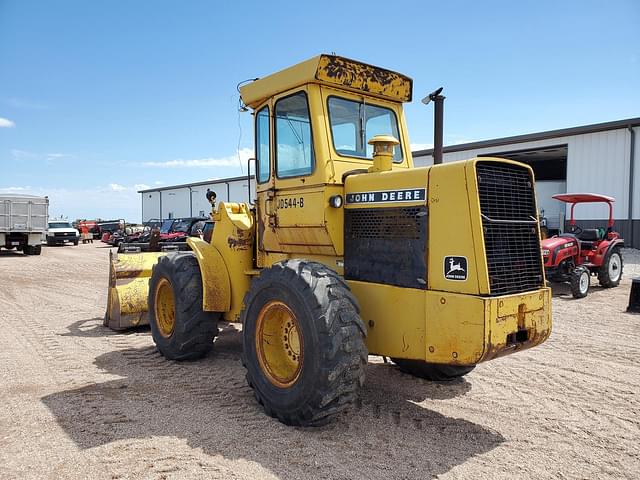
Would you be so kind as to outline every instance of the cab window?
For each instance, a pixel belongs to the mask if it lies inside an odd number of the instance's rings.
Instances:
[[[270,176],[270,132],[269,107],[265,107],[259,111],[256,117],[256,144],[257,166],[257,173],[258,183],[263,183],[269,180]]]
[[[328,108],[334,149],[338,155],[372,159],[373,155],[373,146],[366,143],[375,135],[391,135],[400,141],[397,119],[395,113],[391,109],[356,101],[335,97],[328,97]],[[399,146],[394,149],[394,162],[398,163],[402,162],[402,150]]]
[[[309,111],[307,97],[303,91],[281,99],[276,102],[274,111],[275,117],[276,165],[277,178],[282,178],[309,175],[313,172],[314,156]]]

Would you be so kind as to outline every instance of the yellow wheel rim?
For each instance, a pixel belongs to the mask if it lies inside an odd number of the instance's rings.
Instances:
[[[271,301],[262,308],[257,318],[255,342],[257,355],[260,366],[269,381],[274,385],[281,388],[286,388],[295,383],[299,376],[301,371],[303,355],[303,337],[296,316],[288,306],[278,301]]]
[[[157,326],[161,335],[166,338],[171,337],[174,331],[175,325],[175,303],[173,291],[171,284],[166,278],[161,278],[156,287],[155,292],[155,314]]]

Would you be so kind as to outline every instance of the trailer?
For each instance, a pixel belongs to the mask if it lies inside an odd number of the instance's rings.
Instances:
[[[43,236],[47,231],[49,198],[45,197],[26,195],[0,195],[0,249],[4,249],[21,251],[28,255],[39,255],[41,251],[41,244]]]

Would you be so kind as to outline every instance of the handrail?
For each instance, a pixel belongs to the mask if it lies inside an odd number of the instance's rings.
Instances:
[[[482,218],[490,223],[505,224],[529,224],[533,225],[538,223],[538,221],[534,216],[529,216],[530,220],[514,220],[494,219],[489,217],[481,213]]]

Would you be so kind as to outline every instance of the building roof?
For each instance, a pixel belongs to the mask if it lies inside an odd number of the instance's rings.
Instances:
[[[640,117],[620,120],[595,124],[548,131],[481,141],[447,146],[442,149],[444,153],[454,152],[520,143],[543,140],[547,139],[612,130],[630,127],[640,126]],[[426,149],[412,152],[414,157],[433,155],[433,149]]]
[[[171,190],[181,188],[200,186],[206,185],[221,184],[237,181],[246,180],[248,176],[239,176],[237,177],[232,177],[228,178],[197,182],[182,184],[166,186],[141,190],[138,190],[138,193],[156,192],[160,191]],[[251,175],[250,179],[254,180],[256,176]]]

